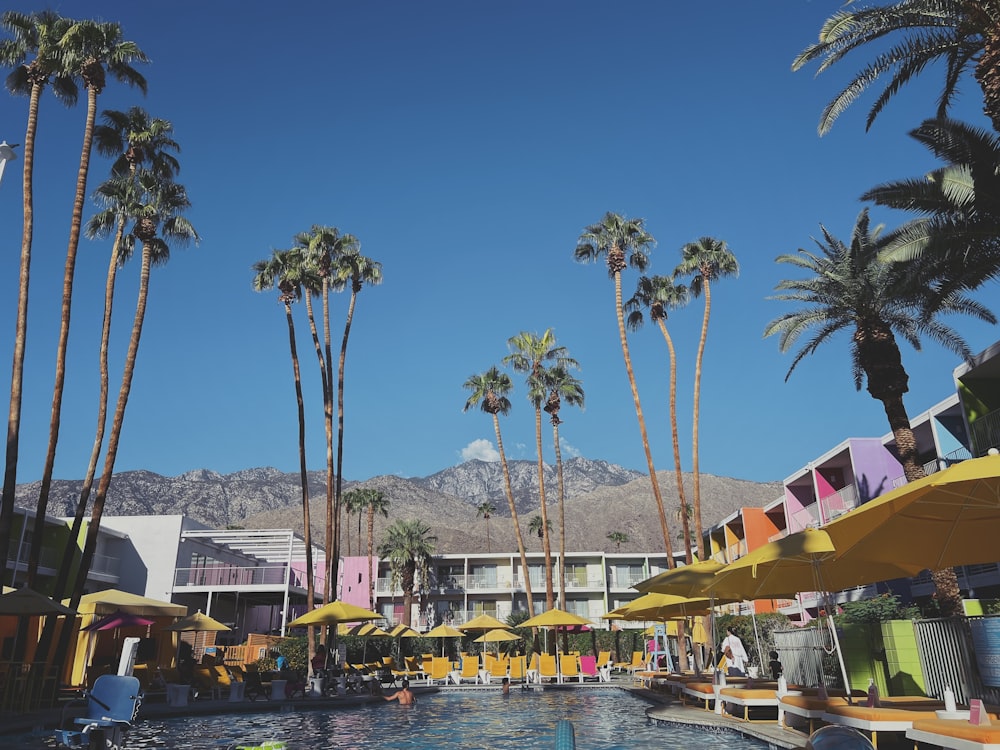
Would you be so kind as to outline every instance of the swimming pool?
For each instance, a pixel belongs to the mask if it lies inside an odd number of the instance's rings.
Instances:
[[[289,750],[323,750],[327,748],[429,750],[469,750],[507,748],[522,750],[553,750],[556,721],[568,718],[574,725],[578,750],[635,750],[654,747],[660,750],[766,750],[768,744],[732,732],[648,724],[644,711],[651,705],[621,690],[577,690],[513,691],[506,699],[497,692],[439,692],[419,696],[416,706],[400,706],[393,702],[382,702],[341,709],[217,715],[141,720],[129,733],[126,750],[144,750],[148,748],[177,748],[181,750],[219,750],[239,741],[253,740],[258,744],[271,738],[285,741]],[[48,748],[57,747],[51,739],[34,738],[38,741],[21,747]]]

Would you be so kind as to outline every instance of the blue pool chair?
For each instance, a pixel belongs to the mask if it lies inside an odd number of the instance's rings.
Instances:
[[[125,734],[137,716],[142,697],[139,680],[133,676],[103,675],[95,681],[93,688],[84,695],[87,702],[85,715],[72,720],[72,724],[56,731],[55,737],[58,742],[67,747],[106,747],[110,750],[122,748]]]

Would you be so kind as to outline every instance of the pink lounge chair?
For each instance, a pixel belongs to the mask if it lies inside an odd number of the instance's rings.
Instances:
[[[597,668],[596,657],[591,655],[587,656],[579,656],[580,674],[585,678],[595,679],[601,682],[608,682],[609,678],[604,669]]]

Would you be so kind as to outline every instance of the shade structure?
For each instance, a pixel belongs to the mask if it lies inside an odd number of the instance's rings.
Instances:
[[[520,623],[518,627],[563,627],[581,625],[595,625],[590,620],[562,610],[555,608]]]
[[[0,615],[13,616],[76,615],[77,611],[46,596],[32,589],[26,588],[20,588],[4,594],[0,595]]]
[[[510,627],[507,624],[488,614],[480,614],[457,629],[465,632],[488,631],[496,629],[506,629]]]
[[[476,638],[474,642],[480,643],[497,642],[505,642],[521,640],[521,637],[505,629],[493,629]]]
[[[336,600],[309,612],[288,623],[288,627],[304,627],[310,625],[323,625],[344,622],[356,622],[360,621],[382,619],[382,615],[352,604],[338,600]]]
[[[113,613],[118,610],[147,617],[184,617],[189,610],[186,606],[142,596],[115,589],[108,589],[81,596],[78,608],[81,614],[91,613],[98,617]],[[69,600],[64,600],[62,604],[67,604]]]
[[[84,631],[103,631],[112,630],[124,627],[133,627],[150,626],[154,624],[154,620],[119,610],[100,619],[81,629]]]
[[[917,481],[911,482],[872,500],[833,521],[825,527],[836,545],[838,560],[890,560],[913,575],[924,569],[937,570],[955,566],[993,563],[998,560],[997,541],[1000,536],[1000,455],[989,455],[967,460]]]
[[[229,631],[230,627],[199,611],[195,613],[187,616],[170,625],[163,628],[164,631],[183,632]]]

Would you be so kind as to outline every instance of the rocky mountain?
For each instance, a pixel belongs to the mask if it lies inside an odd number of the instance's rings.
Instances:
[[[112,515],[185,514],[211,526],[273,527],[302,529],[301,494],[298,475],[261,467],[224,475],[200,469],[170,478],[143,470],[114,475],[105,512]],[[345,481],[344,490],[359,486],[381,490],[390,502],[389,518],[376,518],[376,540],[396,518],[420,518],[432,528],[438,553],[517,550],[499,463],[471,461],[423,478],[375,477],[362,483]],[[655,551],[663,548],[658,514],[647,475],[602,461],[575,458],[564,462],[566,546],[571,551],[613,550],[607,534],[618,530],[629,536],[620,551]],[[705,526],[715,524],[741,506],[759,507],[781,496],[780,483],[765,484],[709,475],[701,475],[702,511]],[[540,549],[540,539],[528,535],[527,526],[532,516],[539,514],[536,464],[531,461],[511,461],[509,467],[522,533],[529,551]],[[57,516],[73,515],[82,481],[54,480],[50,495],[49,514]],[[325,474],[310,472],[311,515],[314,539],[322,539],[325,514]],[[672,472],[663,471],[658,476],[671,529],[677,537],[680,529],[676,483]],[[555,531],[559,528],[558,485],[554,467],[546,466],[547,513]],[[358,517],[345,518],[352,554],[364,549],[366,529],[362,522],[359,541]],[[17,486],[17,505],[33,508],[39,492],[38,482]],[[489,520],[477,516],[477,507],[488,500],[497,508]],[[686,475],[688,502],[691,495],[690,476]]]

